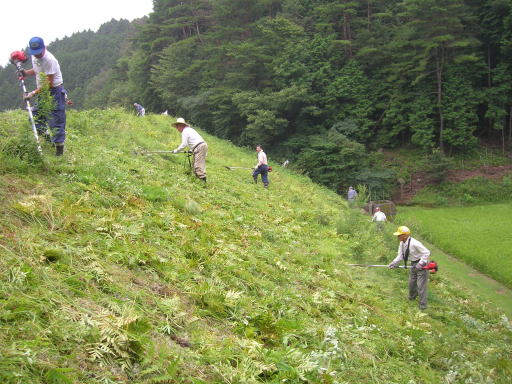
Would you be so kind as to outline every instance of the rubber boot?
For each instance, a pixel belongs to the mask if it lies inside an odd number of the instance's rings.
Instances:
[[[62,144],[56,144],[56,156],[62,156],[64,152],[64,145]]]
[[[254,182],[255,183],[257,184],[258,180],[258,177],[257,176],[253,176]]]

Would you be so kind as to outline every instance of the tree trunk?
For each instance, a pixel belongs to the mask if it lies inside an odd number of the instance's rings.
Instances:
[[[372,1],[368,0],[367,5],[367,29],[369,33],[371,30],[371,21],[372,13],[371,2]]]
[[[488,68],[487,79],[487,83],[488,89],[492,89],[492,78],[491,57],[491,48],[489,42],[487,45],[487,62]],[[490,136],[492,136],[492,134],[494,126],[494,119],[489,117],[488,122],[488,131]]]
[[[343,12],[343,39],[350,42],[349,44],[345,46],[345,50],[348,57],[350,60],[352,57],[352,53],[351,36],[350,17],[349,13]]]
[[[199,24],[197,20],[196,21],[195,23],[197,35],[201,43],[203,43],[203,41],[200,33]]]
[[[502,153],[504,156],[505,152],[505,131],[507,123],[506,118],[505,116],[502,130]]]
[[[438,54],[436,57],[436,71],[437,93],[437,104],[439,116],[439,143],[440,149],[444,154],[444,130],[445,126],[443,110],[442,105],[443,98],[442,89],[443,68],[442,49],[444,48],[438,48]]]
[[[509,112],[509,140],[508,138],[509,144],[512,140],[512,107],[511,105]]]

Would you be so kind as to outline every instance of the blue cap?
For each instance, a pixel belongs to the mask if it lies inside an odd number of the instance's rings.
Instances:
[[[28,53],[31,55],[39,55],[43,51],[45,47],[43,39],[39,37],[34,37],[30,39]]]

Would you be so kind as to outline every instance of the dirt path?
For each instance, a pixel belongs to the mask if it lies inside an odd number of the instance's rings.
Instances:
[[[453,170],[448,173],[447,180],[455,183],[463,181],[470,178],[481,177],[492,180],[499,181],[506,175],[512,174],[512,164],[507,165],[495,166],[488,166],[470,170]],[[398,190],[394,193],[393,200],[398,204],[403,204],[409,202],[421,189],[433,183],[426,173],[422,172],[417,172],[403,185],[402,190]]]

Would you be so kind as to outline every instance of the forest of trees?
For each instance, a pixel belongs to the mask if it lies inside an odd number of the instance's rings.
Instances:
[[[316,180],[337,189],[340,174],[351,180],[390,177],[384,170],[375,170],[379,159],[370,153],[379,148],[410,144],[428,151],[438,148],[446,154],[469,150],[482,139],[495,141],[505,149],[512,141],[512,0],[153,0],[154,10],[131,37],[116,41],[131,42],[121,58],[105,53],[105,44],[95,44],[97,51],[68,51],[60,57],[57,49],[65,40],[55,43],[56,53],[73,84],[66,84],[81,107],[130,106],[135,100],[154,112],[168,111],[186,118],[209,132],[240,145],[263,144],[277,157],[291,159]]]

